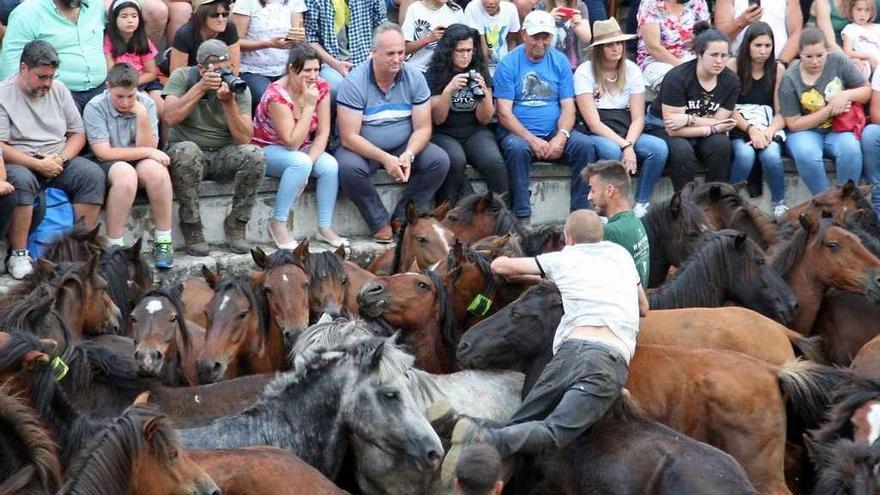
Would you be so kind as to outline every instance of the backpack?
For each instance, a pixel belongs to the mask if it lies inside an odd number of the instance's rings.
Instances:
[[[30,233],[28,237],[27,247],[31,257],[37,259],[49,243],[71,230],[74,224],[74,212],[73,207],[66,193],[60,189],[52,187],[46,187],[38,196],[34,204],[34,214]]]

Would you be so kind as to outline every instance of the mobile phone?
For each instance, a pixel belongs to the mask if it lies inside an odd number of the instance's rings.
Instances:
[[[558,7],[557,10],[560,14],[564,15],[566,18],[571,19],[575,13],[575,11],[573,8],[565,7]]]
[[[748,0],[748,3],[749,7],[754,7],[752,6],[759,8],[761,7],[761,0]]]

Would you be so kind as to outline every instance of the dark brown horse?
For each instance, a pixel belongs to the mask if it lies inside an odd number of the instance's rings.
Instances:
[[[285,356],[300,334],[309,326],[309,315],[308,294],[310,290],[309,278],[305,266],[305,258],[308,254],[308,240],[306,239],[293,251],[280,249],[268,256],[259,248],[252,249],[251,253],[255,263],[264,272],[253,274],[254,281],[262,292],[268,307],[267,335],[264,344],[269,361],[280,369],[286,368]],[[281,349],[283,355],[279,355],[278,339],[280,335],[282,344]]]
[[[876,380],[880,380],[880,334],[863,345],[856,355],[853,358],[849,368],[860,375]]]
[[[673,278],[660,288],[649,292],[648,296],[651,309],[678,309],[692,307],[719,307],[731,302],[749,308],[783,324],[788,324],[794,319],[797,303],[793,292],[779,273],[768,263],[762,250],[742,233],[726,230],[707,234],[706,239],[682,265]]]
[[[475,251],[483,253],[494,259],[501,256],[514,257],[521,257],[526,256],[521,247],[519,236],[513,233],[508,233],[501,236],[488,236],[471,243],[470,248]]]
[[[292,453],[275,447],[259,446],[231,449],[191,450],[187,452],[190,458],[202,467],[222,491],[223,495],[250,495],[255,494],[290,495],[334,495],[346,493],[338,488],[317,470]]]
[[[375,278],[374,274],[347,260],[344,247],[340,247],[333,251],[326,251],[318,253],[307,253],[305,259],[306,266],[309,276],[309,310],[311,322],[315,322],[325,313],[332,317],[344,316],[353,317],[358,315],[359,307],[357,301],[357,295],[361,288],[366,282]]]
[[[264,373],[280,370],[285,362],[284,344],[282,334],[270,334],[270,315],[266,294],[258,288],[262,282],[262,276],[256,278],[249,275],[233,275],[218,282],[212,287],[216,292],[206,310],[208,323],[205,344],[197,360],[199,382],[205,384],[249,374]]]
[[[792,208],[783,216],[782,220],[795,228],[799,226],[801,214],[807,214],[811,221],[816,222],[829,216],[837,222],[843,222],[847,213],[863,210],[873,211],[873,207],[865,196],[870,190],[870,185],[864,191],[851,180],[842,186],[835,186]]]
[[[855,442],[845,439],[841,439],[831,444],[821,444],[810,440],[807,435],[806,440],[810,456],[816,468],[818,480],[812,493],[816,495],[874,495],[880,491],[880,476],[878,476],[878,466],[880,466],[880,445]]]
[[[805,213],[801,218],[801,228],[786,245],[781,248],[773,261],[774,268],[788,281],[798,300],[798,310],[792,328],[806,336],[812,335],[815,321],[826,289],[833,288],[864,295],[874,302],[880,302],[880,287],[878,283],[880,260],[868,251],[858,237],[830,219],[822,219],[816,223]]]
[[[430,270],[419,273],[407,273],[381,277],[367,283],[362,288],[358,298],[362,313],[372,318],[381,318],[403,331],[404,341],[413,346],[417,367],[430,373],[450,373],[456,371],[454,352],[455,346],[460,334],[447,290],[440,276]]]
[[[170,422],[155,406],[146,405],[144,401],[138,401],[110,424],[94,436],[84,447],[66,473],[66,481],[60,492],[64,495],[161,495],[176,494],[199,495],[221,495],[220,490],[202,468],[192,460],[182,448]]]
[[[0,495],[52,495],[61,485],[62,479],[56,444],[45,429],[36,413],[18,397],[11,395],[6,387],[0,387]]]
[[[649,240],[650,250],[650,262],[649,287],[660,287],[666,280],[670,267],[678,267],[697,250],[705,235],[711,228],[707,218],[696,204],[682,197],[680,193],[675,193],[668,202],[655,203],[641,220]]]
[[[786,401],[790,402],[800,420],[809,427],[817,426],[834,387],[848,378],[846,372],[803,362],[794,362],[781,366],[775,366],[736,352],[640,344],[630,365],[627,387],[650,417],[700,441],[704,441],[729,453],[741,463],[760,493],[788,494],[783,472],[786,435]],[[470,329],[459,342],[458,359],[467,367],[518,369],[526,371],[526,389],[530,388],[551,356],[551,342],[562,313],[562,305],[551,303],[555,289],[551,284],[543,284],[529,290],[518,300]]]
[[[380,275],[386,275],[405,272],[416,261],[420,267],[432,267],[446,258],[450,251],[455,238],[454,233],[442,225],[440,221],[430,213],[418,211],[413,203],[409,202],[406,207],[406,213],[405,220],[398,233],[395,247],[387,251],[373,262],[367,269],[371,272]]]
[[[140,376],[157,377],[167,386],[194,386],[198,381],[196,369],[196,357],[200,352],[205,342],[205,330],[194,323],[184,320],[185,313],[181,301],[179,288],[158,288],[146,293],[136,305],[129,316],[127,335],[134,339],[135,347],[134,357]]]
[[[746,183],[742,182],[735,185],[719,182],[711,182],[699,184],[693,182],[686,185],[682,192],[684,196],[701,207],[714,230],[731,229],[743,232],[765,250],[781,241],[777,226],[770,218],[757,207],[741,196],[740,192]]]

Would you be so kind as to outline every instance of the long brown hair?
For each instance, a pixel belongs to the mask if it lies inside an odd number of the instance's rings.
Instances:
[[[770,37],[771,41],[771,55],[764,64],[764,75],[769,78],[771,89],[775,87],[776,81],[777,62],[773,56],[775,52],[775,40],[773,32],[770,26],[765,22],[759,21],[750,25],[745,33],[737,55],[737,73],[741,82],[741,94],[745,94],[750,90],[754,80],[752,74],[750,45],[759,36],[766,35]]]
[[[628,59],[625,42],[621,42],[623,46],[621,59],[618,62],[616,70],[617,76],[617,80],[613,83],[608,83],[603,74],[603,70],[605,59],[604,50],[605,44],[594,46],[589,49],[589,56],[591,63],[591,69],[595,84],[595,89],[601,95],[609,93],[609,89],[613,89],[618,94],[626,85],[626,74],[627,70],[626,63]]]

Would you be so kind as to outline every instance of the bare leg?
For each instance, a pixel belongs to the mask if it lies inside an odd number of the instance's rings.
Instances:
[[[83,218],[84,222],[84,227],[88,229],[94,228],[97,222],[97,219],[101,209],[101,205],[78,203],[73,204],[74,210],[74,215],[76,219]]]
[[[14,211],[9,230],[9,241],[10,245],[13,250],[27,249],[27,239],[33,215],[33,205],[29,206],[17,206]]]
[[[169,12],[168,21],[166,32],[168,43],[171,44],[175,34],[179,28],[188,22],[193,13],[193,10],[190,2],[182,1],[173,1],[173,0],[168,3]]]
[[[164,0],[146,0],[141,2],[143,13],[146,33],[148,37],[157,47],[164,46],[164,36],[169,17],[169,9]]]
[[[118,162],[113,164],[108,174],[108,184],[110,185],[106,201],[106,228],[107,236],[111,238],[123,238],[125,224],[134,201],[137,190],[137,174],[132,166],[125,162]]]
[[[417,0],[400,0],[399,6],[398,21],[398,25],[403,25],[405,18],[407,10],[411,4]]]
[[[168,169],[153,159],[146,159],[139,162],[136,169],[139,184],[143,186],[147,194],[152,212],[156,229],[162,231],[172,230],[172,207],[173,193]]]
[[[164,107],[164,100],[161,95],[161,91],[157,90],[149,91],[149,95],[156,105],[156,109],[157,117],[160,121],[163,115]]]

